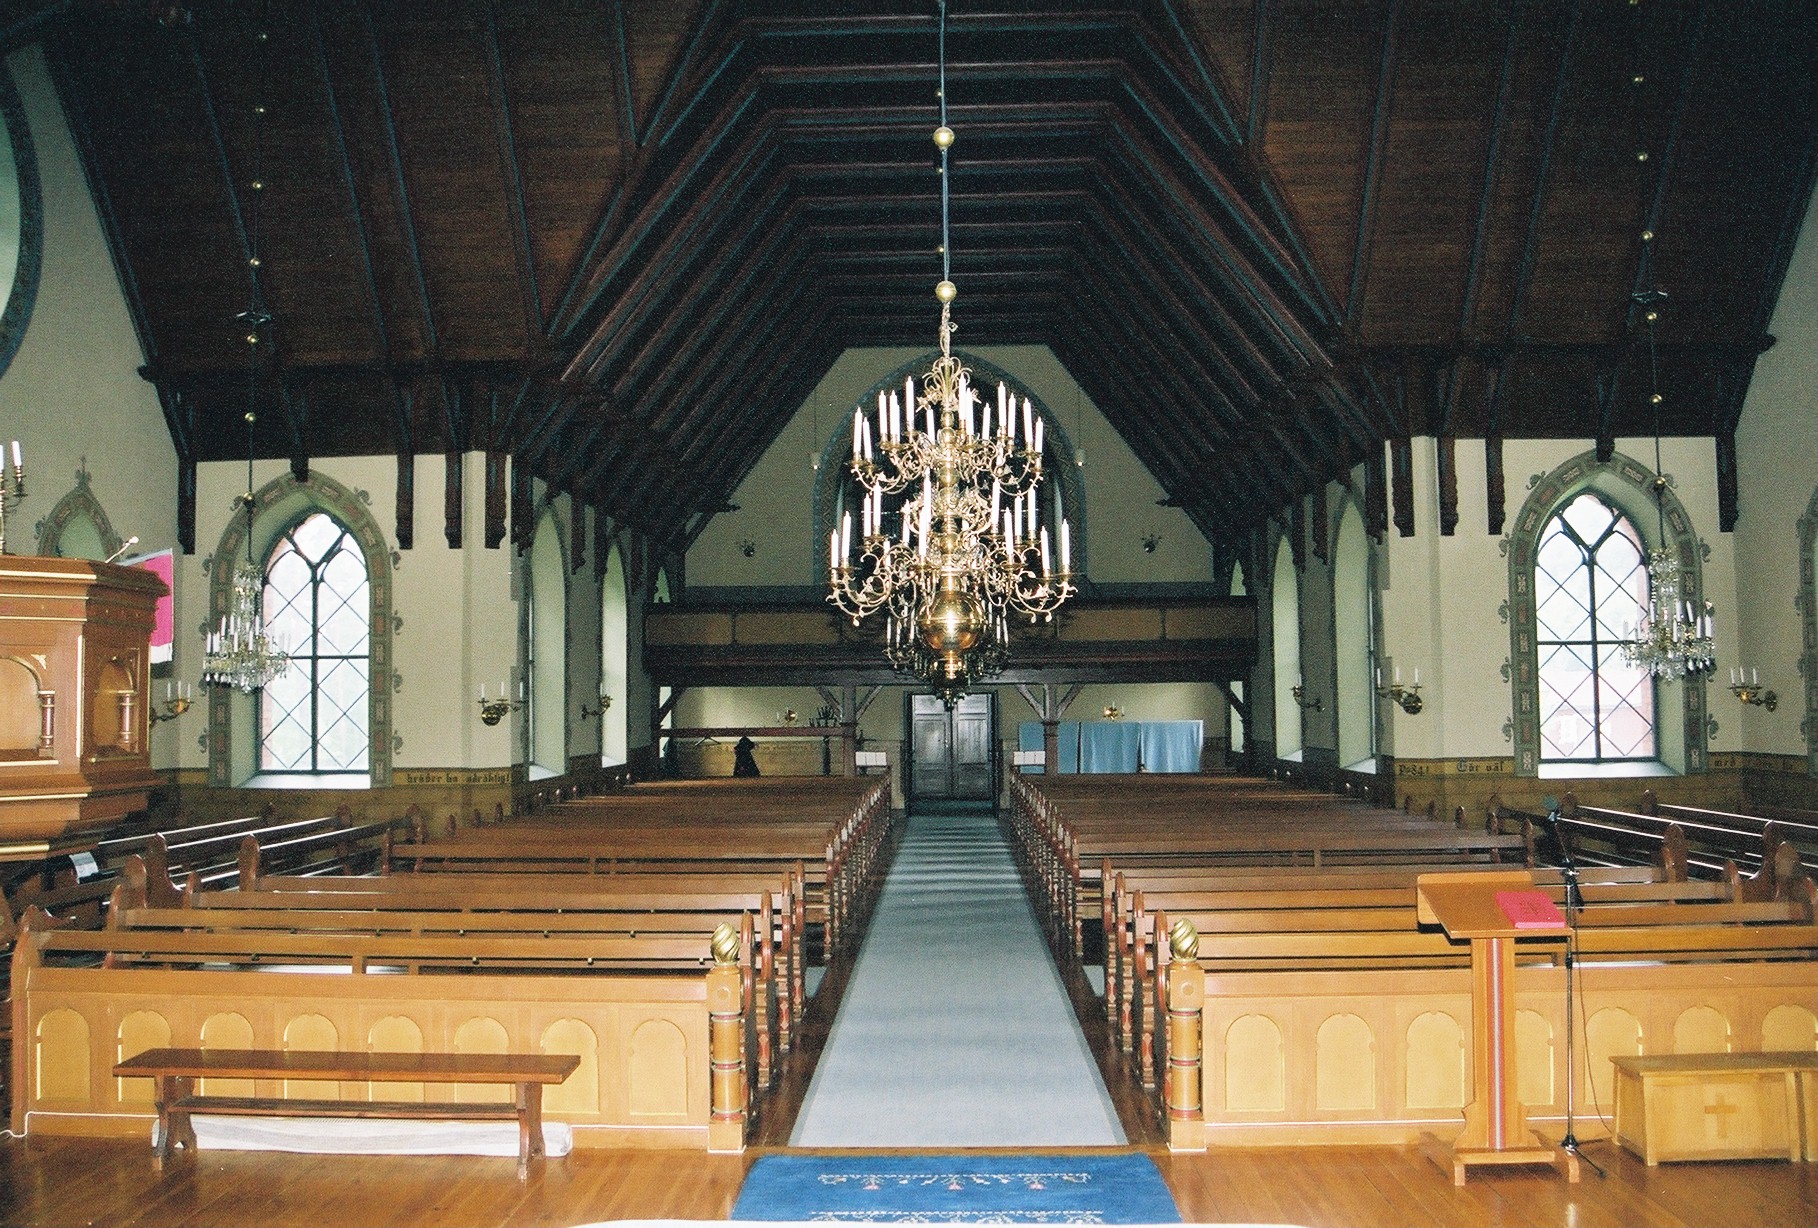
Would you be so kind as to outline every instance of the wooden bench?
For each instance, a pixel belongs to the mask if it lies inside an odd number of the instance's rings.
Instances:
[[[155,1153],[160,1167],[174,1147],[196,1149],[192,1113],[238,1116],[374,1118],[432,1120],[517,1121],[519,1129],[518,1177],[525,1179],[531,1158],[545,1155],[541,1100],[544,1086],[563,1082],[579,1066],[579,1057],[567,1054],[523,1054],[322,1052],[245,1049],[152,1048],[114,1065],[116,1078],[153,1077],[158,1128]],[[196,1091],[196,1079],[396,1082],[506,1085],[514,1089],[511,1103],[487,1101],[373,1101],[203,1094]]]
[[[1674,1054],[1612,1057],[1615,1074],[1614,1132],[1617,1141],[1652,1167],[1662,1162],[1784,1158],[1793,1161],[1818,1158],[1811,1087],[1818,1078],[1818,1051]]]

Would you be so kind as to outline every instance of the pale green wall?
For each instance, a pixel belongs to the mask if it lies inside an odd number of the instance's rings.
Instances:
[[[1799,579],[1797,519],[1810,508],[1818,485],[1818,199],[1813,198],[1769,330],[1779,340],[1758,360],[1737,431],[1740,514],[1735,533],[1737,556],[1749,560],[1746,577],[1730,607],[1739,649],[1720,663],[1720,677],[1727,681],[1729,664],[1758,668],[1762,682],[1778,692],[1777,712],[1729,701],[1719,720],[1726,730],[1735,730],[1752,750],[1795,755],[1807,750],[1800,723],[1808,718],[1799,666],[1802,653],[1801,615],[1794,605]]]
[[[846,428],[859,397],[903,363],[934,353],[929,349],[880,347],[850,350],[841,356],[732,496],[740,511],[715,517],[688,553],[687,574],[690,586],[806,586],[815,582],[815,565],[824,564],[827,544],[813,541],[811,455],[820,455],[819,444]],[[1210,581],[1210,546],[1181,510],[1156,506],[1164,492],[1046,347],[1012,346],[979,348],[976,356],[1007,371],[1048,408],[1087,459],[1080,472],[1087,492],[1087,577],[1095,583]],[[1160,539],[1155,553],[1144,553],[1140,541],[1151,533]],[[748,559],[738,547],[742,539],[752,541],[756,552]]]

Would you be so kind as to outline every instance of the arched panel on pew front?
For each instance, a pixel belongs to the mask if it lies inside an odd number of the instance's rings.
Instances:
[[[638,1124],[678,1124],[686,1121],[688,1077],[688,1043],[681,1029],[668,1019],[649,1019],[638,1025],[630,1036],[627,1049],[626,1098],[628,1120]]]
[[[1818,1049],[1818,1014],[1795,1005],[1782,1004],[1769,1009],[1762,1021],[1762,1050],[1767,1051],[1797,1051]]]
[[[580,1065],[563,1083],[544,1089],[544,1109],[546,1114],[576,1113],[594,1117],[603,1113],[599,1073],[598,1038],[594,1030],[581,1020],[572,1017],[557,1020],[544,1030],[539,1045],[544,1054],[567,1054],[579,1057]]]
[[[375,1021],[367,1032],[367,1044],[370,1051],[377,1053],[416,1054],[424,1052],[423,1031],[415,1020],[407,1016],[389,1015]],[[422,1102],[425,1098],[424,1083],[386,1083],[381,1090],[377,1084],[369,1083],[363,1085],[366,1099],[405,1102]]]
[[[484,1015],[467,1019],[454,1032],[454,1051],[458,1053],[501,1054],[509,1052],[511,1047],[507,1028],[498,1020]],[[512,1088],[496,1085],[460,1085],[455,1091],[459,1099],[470,1101],[511,1101]]]
[[[1375,1038],[1367,1022],[1353,1013],[1333,1014],[1320,1024],[1317,1035],[1314,1095],[1314,1105],[1318,1110],[1328,1112],[1367,1111],[1377,1107]]]
[[[1589,1105],[1601,1106],[1606,1113],[1614,1112],[1614,1075],[1611,1059],[1617,1056],[1631,1056],[1642,1054],[1643,1031],[1639,1019],[1628,1010],[1613,1007],[1594,1011],[1585,1024],[1587,1058],[1585,1072]]]
[[[116,1036],[116,1061],[123,1061],[149,1049],[169,1046],[172,1042],[172,1030],[168,1019],[158,1012],[147,1010],[136,1010],[128,1013],[121,1019]],[[120,1103],[152,1105],[155,1101],[155,1080],[148,1078],[116,1079],[116,1095]]]
[[[1714,1007],[1707,1005],[1695,1005],[1681,1012],[1673,1022],[1672,1052],[1681,1054],[1700,1053],[1723,1053],[1733,1051],[1734,1037],[1730,1019]]]
[[[253,1026],[244,1016],[233,1012],[223,1012],[211,1016],[204,1022],[200,1032],[201,1047],[206,1049],[255,1048]],[[200,1079],[197,1085],[199,1094],[250,1097],[256,1094],[253,1081],[245,1079]]]
[[[1202,1103],[1222,1103],[1226,1111],[1251,1111],[1280,1112],[1286,1109],[1285,1050],[1282,1031],[1276,1020],[1265,1015],[1249,1014],[1233,1020],[1226,1031],[1223,1048],[1223,1094],[1216,1098],[1202,1097]],[[1214,1063],[1207,1062],[1207,1070],[1211,1072]]]
[[[1555,1043],[1553,1026],[1546,1016],[1536,1011],[1517,1009],[1515,1022],[1516,1068],[1517,1091],[1520,1103],[1527,1108],[1551,1106],[1557,1102],[1556,1078],[1559,1056]]]
[[[92,1035],[88,1020],[76,1010],[56,1009],[45,1013],[39,1021],[34,1047],[35,1063],[31,1073],[36,1089],[37,1108],[41,1111],[83,1111],[89,1107],[96,1091],[93,1081]]]
[[[331,1052],[341,1048],[339,1030],[331,1020],[318,1013],[304,1013],[291,1018],[284,1026],[282,1034],[283,1048],[288,1051]],[[330,1098],[325,1091],[327,1085],[321,1081],[293,1081],[285,1080],[282,1095],[291,1096],[358,1100],[367,1098],[364,1085],[357,1083],[337,1083],[335,1095]]]
[[[1404,1040],[1405,1069],[1404,1104],[1407,1109],[1441,1109],[1462,1110],[1466,1103],[1469,1052],[1464,1028],[1455,1016],[1442,1011],[1428,1011],[1417,1015],[1408,1025]]]

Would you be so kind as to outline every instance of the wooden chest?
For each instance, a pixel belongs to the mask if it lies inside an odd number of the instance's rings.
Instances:
[[[1807,1140],[1814,1124],[1806,1118],[1806,1093],[1818,1075],[1818,1052],[1789,1052],[1687,1054],[1613,1057],[1615,1072],[1615,1134],[1619,1142],[1651,1166],[1664,1161],[1784,1158],[1796,1161],[1812,1146]]]

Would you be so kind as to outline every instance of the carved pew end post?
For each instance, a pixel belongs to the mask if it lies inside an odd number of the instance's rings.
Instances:
[[[740,961],[742,944],[739,933],[729,922],[721,922],[710,941],[713,965],[707,974],[707,1006],[709,1021],[709,1056],[711,1071],[711,1104],[707,1149],[713,1153],[741,1153],[745,1150],[749,1100],[747,1067],[746,1020]]]
[[[1167,1069],[1163,1080],[1169,1151],[1198,1152],[1206,1150],[1206,1133],[1202,1099],[1202,1038],[1205,974],[1198,961],[1198,934],[1192,922],[1182,916],[1169,927],[1168,938],[1171,958],[1166,971],[1166,1051]]]

